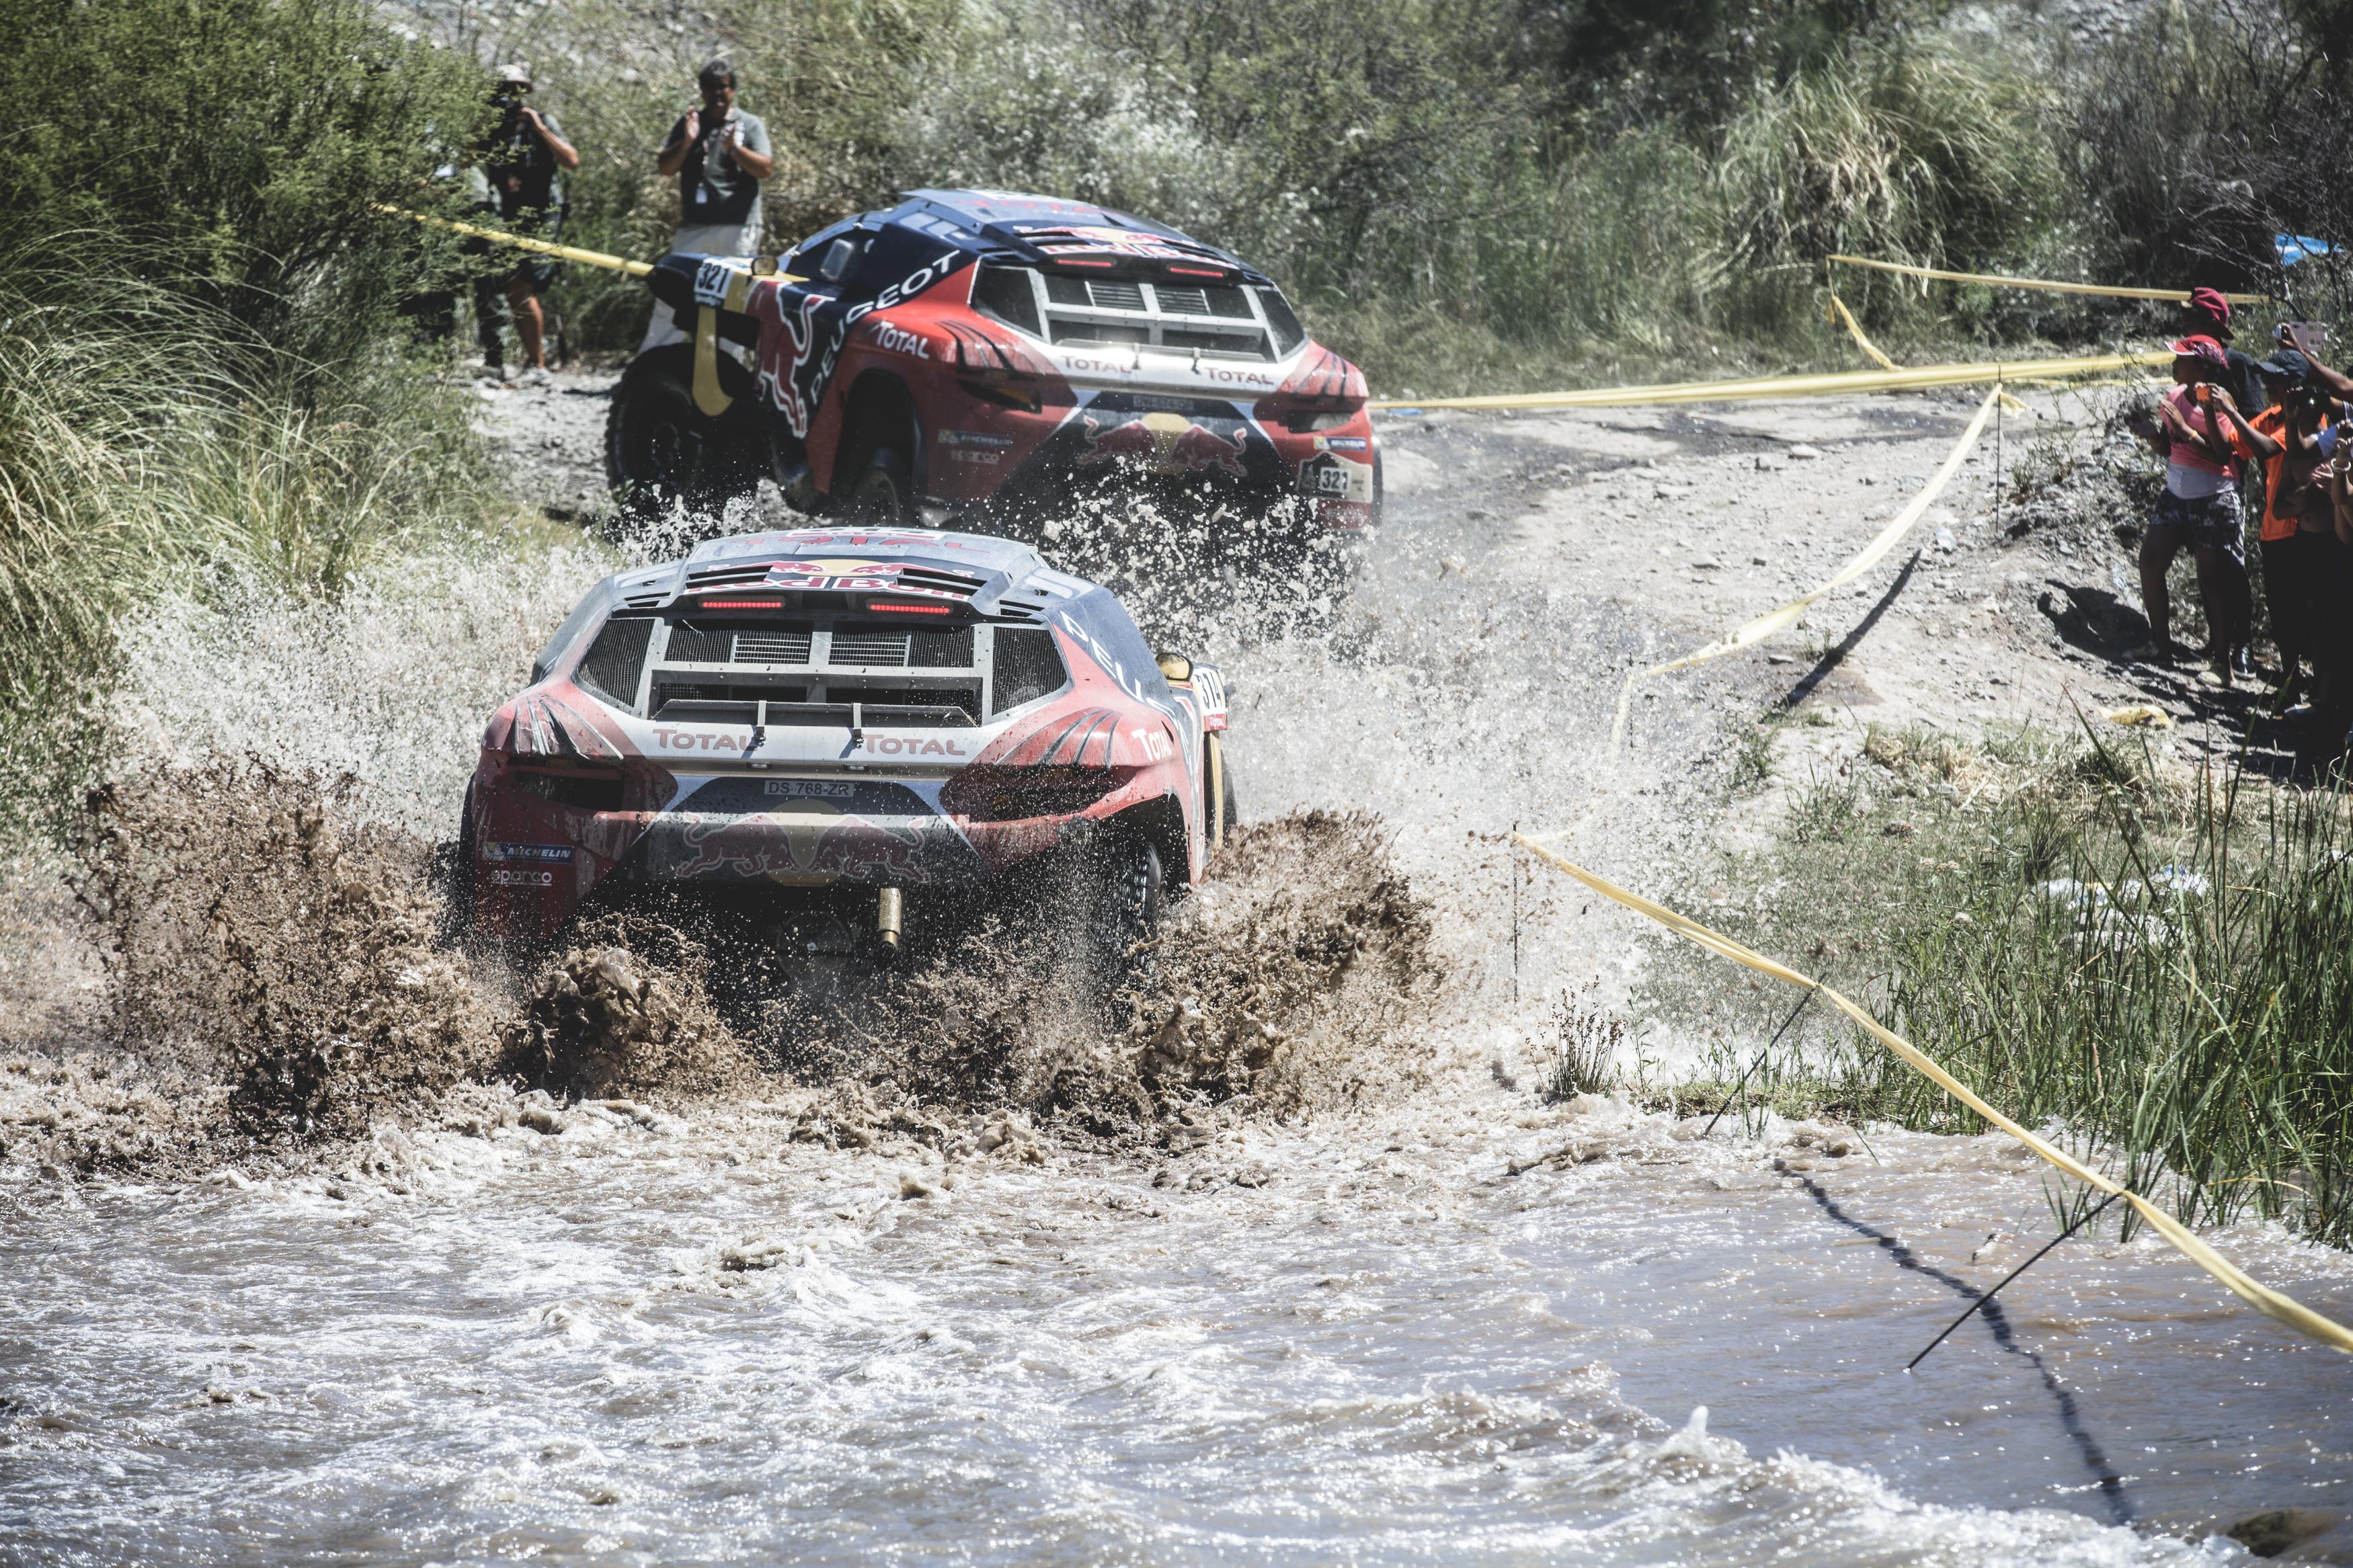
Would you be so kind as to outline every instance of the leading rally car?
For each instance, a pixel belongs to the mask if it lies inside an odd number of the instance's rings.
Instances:
[[[1124,938],[1144,934],[1170,887],[1195,882],[1224,835],[1230,796],[1220,743],[1227,719],[1222,679],[1212,666],[1148,650],[1124,607],[1105,588],[1051,569],[1029,545],[963,532],[846,528],[744,535],[705,542],[682,562],[617,574],[584,597],[537,659],[528,687],[491,719],[467,797],[459,843],[478,933],[528,947],[551,940],[583,900],[609,885],[662,884],[738,895],[825,922],[878,957],[896,949],[912,904],[972,890],[1059,857],[1083,867]]]
[[[711,505],[772,476],[802,505],[884,526],[972,521],[1016,532],[1071,495],[1114,480],[1187,500],[1208,517],[1288,513],[1290,543],[1324,549],[1359,536],[1378,521],[1381,479],[1362,372],[1310,338],[1272,281],[1237,258],[1165,226],[1092,205],[990,191],[914,190],[893,208],[860,214],[821,231],[782,258],[665,257],[648,281],[689,340],[640,353],[617,387],[606,440],[611,482],[638,497]]]

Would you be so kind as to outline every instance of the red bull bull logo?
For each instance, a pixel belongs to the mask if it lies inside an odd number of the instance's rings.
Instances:
[[[766,879],[790,886],[819,886],[844,878],[900,883],[918,883],[934,879],[923,861],[927,836],[922,824],[900,818],[877,819],[844,810],[827,799],[796,800],[771,811],[679,817],[658,826],[650,858],[656,874],[677,879]]]
[[[1127,422],[1108,426],[1091,415],[1083,419],[1085,448],[1076,459],[1082,465],[1118,462],[1135,465],[1155,473],[1194,473],[1215,468],[1238,479],[1244,477],[1245,437],[1238,431],[1229,438],[1198,425],[1182,415],[1156,411]]]

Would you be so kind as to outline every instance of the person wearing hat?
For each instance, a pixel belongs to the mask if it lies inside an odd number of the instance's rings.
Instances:
[[[2231,373],[2221,344],[2200,333],[2172,343],[2174,387],[2158,402],[2158,425],[2149,431],[2150,445],[2168,461],[2166,484],[2158,500],[2139,561],[2143,601],[2152,630],[2155,661],[2168,665],[2173,657],[2167,572],[2183,548],[2192,551],[2210,628],[2210,656],[2221,684],[2231,685],[2251,626],[2253,606],[2245,569],[2242,515],[2236,484],[2239,452],[2276,452],[2279,444],[2248,426],[2221,379]]]
[[[2215,289],[2201,287],[2192,289],[2180,312],[2178,337],[2203,336],[2211,339],[2222,348],[2227,374],[2222,382],[2242,409],[2261,409],[2264,405],[2264,388],[2255,359],[2232,346],[2233,333],[2230,324],[2233,309],[2227,296]]]
[[[500,226],[512,232],[554,241],[567,210],[562,175],[579,167],[580,156],[554,119],[523,101],[534,86],[528,68],[518,61],[504,67],[491,103],[499,117],[481,145],[481,163]],[[551,379],[545,366],[543,314],[539,297],[552,285],[558,265],[551,257],[506,249],[493,276],[502,286],[525,359],[524,382],[543,385]],[[503,371],[503,349],[494,321],[482,324],[485,366],[494,372]],[[503,257],[521,257],[510,268]]]

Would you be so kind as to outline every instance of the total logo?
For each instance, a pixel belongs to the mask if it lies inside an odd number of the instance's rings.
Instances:
[[[1133,464],[1158,473],[1183,473],[1215,468],[1240,479],[1244,476],[1245,438],[1238,432],[1229,439],[1176,413],[1155,412],[1134,420],[1108,426],[1091,415],[1083,418],[1085,447],[1076,459],[1082,466],[1115,461]]]
[[[887,321],[876,321],[871,325],[870,339],[876,346],[887,352],[902,354],[921,360],[931,361],[930,341],[922,334]]]

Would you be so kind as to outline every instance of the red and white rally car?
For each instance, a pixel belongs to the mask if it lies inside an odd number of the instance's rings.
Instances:
[[[880,524],[968,523],[1026,537],[1080,494],[1112,487],[1156,494],[1229,538],[1273,523],[1275,540],[1324,552],[1359,537],[1379,520],[1382,477],[1361,372],[1309,337],[1273,281],[1229,255],[1160,225],[1087,204],[990,191],[916,190],[892,209],[859,214],[820,232],[782,258],[746,259],[671,254],[649,276],[654,293],[691,340],[641,353],[618,384],[607,426],[609,479],[637,499],[710,506],[772,476],[799,505]]]
[[[849,527],[737,536],[704,543],[684,561],[617,574],[590,591],[538,658],[528,686],[491,719],[465,804],[460,847],[476,932],[527,947],[550,942],[584,901],[607,890],[656,885],[753,900],[781,921],[887,955],[908,929],[1022,872],[1059,865],[1101,902],[1099,923],[1124,943],[1148,931],[1168,893],[1198,880],[1229,819],[1224,682],[1212,666],[1148,649],[1125,609],[1105,588],[1052,569],[1028,545],[971,533]]]

